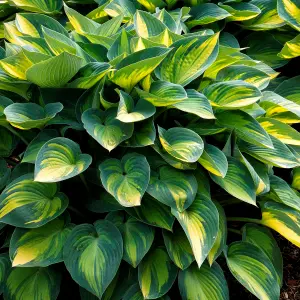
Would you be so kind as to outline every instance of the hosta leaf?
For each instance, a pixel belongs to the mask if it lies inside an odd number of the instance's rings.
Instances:
[[[11,266],[11,262],[7,253],[4,253],[0,254],[0,295],[2,295],[6,282],[7,277],[9,273]]]
[[[136,8],[135,4],[128,0],[112,0],[110,3],[105,6],[104,11],[110,16],[114,18],[118,16],[122,17],[124,18],[124,22],[126,21],[130,21],[133,17],[134,13],[136,12]]]
[[[82,224],[75,227],[70,234],[64,246],[64,262],[73,279],[81,286],[100,298],[116,274],[122,259],[123,253],[123,244],[122,237],[117,227],[107,220],[99,220],[94,223],[94,226],[90,224]]]
[[[262,204],[261,208],[262,212],[262,217],[261,224],[270,228],[278,232],[292,243],[298,247],[300,246],[300,213],[296,210],[283,204],[269,201],[271,202],[266,202]]]
[[[59,55],[55,57],[48,59],[36,64],[29,68],[26,72],[26,79],[42,87],[58,88],[64,86],[78,71],[82,65],[83,59],[77,56],[64,52]]]
[[[11,173],[11,169],[9,168],[5,160],[1,158],[0,159],[0,190],[1,190],[5,187],[8,182],[10,178]]]
[[[193,131],[189,129],[177,127],[166,130],[161,127],[158,127],[159,138],[162,145],[165,150],[172,156],[179,160],[190,163],[196,162],[202,154],[204,146],[203,141],[199,135]]]
[[[290,126],[286,124],[275,119],[269,118],[259,118],[259,122],[261,126],[265,129],[267,133],[273,136],[285,144],[294,145],[300,145],[300,133],[296,130]]]
[[[63,261],[63,247],[66,239],[74,226],[70,222],[68,215],[63,215],[41,227],[33,229],[28,229],[16,228],[11,238],[9,251],[13,267],[19,266],[26,267],[45,267]]]
[[[214,300],[229,300],[229,292],[226,280],[223,272],[220,266],[216,262],[210,267],[206,261],[199,269],[196,264],[191,265],[188,269],[179,272],[178,280],[180,293],[183,300],[193,299]]]
[[[161,203],[150,196],[145,194],[142,200],[142,205],[138,207],[126,208],[126,212],[140,221],[150,225],[162,228],[167,230],[172,231],[172,227],[175,219],[171,212],[169,207]]]
[[[243,236],[243,241],[248,242],[255,245],[261,249],[268,257],[272,263],[277,273],[279,285],[282,281],[283,271],[283,261],[280,248],[278,247],[277,243],[270,230],[264,227],[253,224],[247,224],[242,228]]]
[[[166,166],[162,166],[157,173],[153,171],[151,172],[151,176],[147,191],[152,197],[176,210],[182,212],[191,205],[196,196],[197,190],[198,185],[196,179],[192,174],[184,173],[173,168]]]
[[[187,99],[184,99],[184,101],[179,102],[172,105],[172,107],[174,107],[182,111],[189,113],[194,114],[204,119],[215,119],[215,117],[211,106],[207,98],[202,94],[193,89],[189,89],[186,91],[187,95]]]
[[[172,213],[177,219],[185,232],[188,239],[192,248],[198,267],[200,267],[206,258],[214,243],[218,232],[219,224],[218,225],[219,218],[217,209],[211,200],[202,195],[198,194],[195,199],[191,206],[186,210],[181,213],[176,210],[172,209]]]
[[[176,226],[173,230],[173,232],[165,231],[164,229],[163,233],[163,237],[166,249],[171,259],[177,267],[183,270],[189,267],[191,263],[195,260],[191,247],[183,229],[179,226]]]
[[[228,168],[228,164],[227,159],[224,153],[218,148],[212,145],[205,143],[204,148],[204,150],[201,156],[198,160],[198,161],[205,169],[214,174],[217,176],[220,176],[224,178],[227,172]]]
[[[54,14],[59,13],[63,5],[63,1],[61,0],[51,0],[47,1],[33,0],[11,0],[16,6],[28,11],[36,12],[40,13],[49,14]]]
[[[82,115],[82,120],[84,127],[87,131],[101,146],[110,151],[117,147],[122,141],[126,140],[132,136],[133,130],[133,124],[131,123],[126,124],[116,119],[117,115],[117,109],[112,108],[103,112],[97,109],[89,109],[85,111]]]
[[[65,194],[58,192],[58,188],[57,184],[44,184],[33,181],[33,177],[31,173],[26,175],[22,176],[10,183],[2,193],[0,197],[0,221],[17,227],[30,228],[35,228],[47,223],[63,213],[63,211],[68,207],[68,199]]]
[[[298,190],[300,190],[300,167],[296,167],[298,168],[294,168],[293,171],[293,176],[292,187]]]
[[[46,104],[44,108],[34,103],[15,103],[8,106],[4,109],[4,113],[8,122],[13,126],[19,129],[28,130],[34,128],[40,128],[44,126],[47,122],[54,118],[56,114],[63,110],[63,105],[59,102],[53,103]]]
[[[129,123],[141,121],[146,119],[149,118],[155,114],[156,110],[154,106],[149,102],[140,98],[135,105],[134,101],[130,95],[122,91],[120,91],[120,99],[117,116],[117,119],[125,123]]]
[[[142,292],[138,283],[134,284],[126,291],[126,292],[123,298],[121,299],[126,300],[144,300],[144,298]],[[170,300],[169,296],[165,295],[163,296],[155,299],[162,300]],[[140,3],[142,1],[140,0],[139,0]],[[142,0],[143,1],[145,0]]]
[[[201,137],[202,135],[205,136],[214,135],[225,131],[226,129],[225,127],[218,125],[216,121],[214,120],[201,120],[201,124],[200,122],[196,123],[192,123],[188,125],[188,128],[199,134]]]
[[[155,71],[156,76],[160,79],[185,86],[198,77],[214,62],[217,57],[219,45],[218,43],[219,33],[211,36],[189,37],[179,40],[172,45],[174,48],[162,63]]]
[[[66,138],[59,137],[50,140],[44,144],[38,153],[35,164],[35,181],[44,182],[56,182],[68,179],[73,177],[81,173],[87,169],[91,163],[92,159],[90,155],[86,154],[82,154],[79,145],[71,140]]]
[[[228,128],[235,131],[237,137],[254,145],[260,146],[273,149],[273,145],[271,139],[268,134],[259,123],[252,117],[248,114],[240,110],[235,110],[233,111],[227,111],[221,112],[216,114],[217,121],[220,125]]]
[[[218,21],[226,18],[232,15],[217,5],[212,3],[205,3],[192,7],[190,13],[191,17],[187,22],[188,27],[190,28],[194,27],[198,25],[204,25]]]
[[[109,159],[100,164],[99,169],[102,183],[104,187],[110,194],[114,196],[119,203],[123,206],[128,207],[141,205],[141,200],[147,188],[150,178],[150,167],[145,157],[136,153],[131,153],[124,156],[121,161],[117,159]]]
[[[13,268],[9,275],[8,274],[6,285],[4,289],[4,298],[13,300],[22,299],[30,299],[34,300],[49,299],[57,299],[60,290],[61,274],[56,271],[53,267],[41,268],[36,267],[34,268]]]
[[[259,299],[265,299],[274,300],[279,298],[280,294],[280,287],[278,283],[277,274],[272,263],[263,251],[258,247],[253,244],[246,242],[234,242],[229,247],[226,254],[227,265],[234,276],[241,284]],[[256,268],[253,268],[254,264]]]
[[[278,0],[277,3],[277,7],[278,13],[281,19],[285,20],[288,24],[297,30],[300,31],[300,4],[299,0]]]
[[[187,99],[187,94],[183,87],[182,86],[177,84],[173,84],[169,82],[163,81],[154,81],[151,85],[149,91],[149,92],[141,90],[137,88],[136,89],[136,90],[140,97],[148,101],[154,105],[155,106],[167,106],[182,102],[183,100]]]
[[[231,15],[226,18],[227,21],[243,21],[251,19],[257,16],[261,13],[261,10],[256,6],[250,3],[239,3],[229,2],[227,5],[226,1],[224,4],[219,4],[220,7],[225,10]]]
[[[275,89],[275,93],[279,94],[281,96],[289,100],[299,104],[299,98],[300,90],[299,86],[300,80],[300,76],[296,76],[285,80],[279,84],[279,86]]]
[[[212,105],[219,108],[228,109],[236,109],[250,105],[258,101],[261,97],[261,93],[255,86],[245,82],[241,80],[236,80],[230,81],[221,82],[210,85],[206,88],[205,88],[203,92],[206,97],[210,100]]]
[[[177,267],[173,263],[169,257],[167,252],[164,248],[158,247],[149,252],[140,264],[138,268],[138,274],[139,284],[144,298],[149,299],[155,299],[160,297],[167,293],[172,286],[177,276]]]
[[[300,35],[299,33],[296,37],[291,40],[287,41],[284,45],[284,46],[278,55],[280,57],[285,59],[289,59],[294,58],[300,56]]]
[[[244,164],[243,164],[235,158],[231,157],[227,157],[228,163],[228,170],[225,177],[223,178],[210,173],[210,176],[215,183],[219,185],[230,194],[235,197],[250,204],[256,205],[256,199],[255,188],[253,180],[249,171]]]
[[[119,36],[114,42],[110,48],[107,53],[107,58],[108,56],[109,60],[112,60],[116,58],[125,53],[125,54],[129,54],[131,53],[130,46],[130,41],[132,37],[129,34],[125,29],[123,29],[120,34]]]
[[[167,48],[157,47],[153,47],[151,48],[145,49],[134,53],[125,58],[119,63],[115,66],[117,70],[111,79],[113,82],[129,91],[142,79],[151,73],[164,59],[171,50]]]

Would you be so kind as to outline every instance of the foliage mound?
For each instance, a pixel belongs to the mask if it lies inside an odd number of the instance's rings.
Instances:
[[[293,65],[300,53],[300,2],[296,0],[209,1],[201,0],[71,0],[5,0],[0,2],[1,34],[0,63],[0,225],[3,240],[0,257],[0,291],[6,300],[35,299],[89,299],[159,299],[216,300],[229,299],[228,279],[233,277],[259,299],[278,300],[282,283],[282,259],[280,250],[273,235],[275,231],[300,248],[300,139],[297,125],[300,121],[300,76],[286,77],[284,72]]]

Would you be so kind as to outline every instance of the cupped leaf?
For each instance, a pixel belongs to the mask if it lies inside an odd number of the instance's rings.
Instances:
[[[277,7],[278,13],[281,19],[285,20],[289,25],[299,31],[300,31],[300,2],[296,0],[297,1],[287,0],[278,0],[277,3]]]
[[[46,184],[33,181],[33,174],[26,174],[11,182],[2,193],[0,197],[0,221],[17,227],[28,228],[34,228],[39,227],[47,223],[63,213],[63,212],[67,207],[69,202],[66,195],[58,191],[58,187],[56,183]]]
[[[193,175],[188,173],[184,173],[173,168],[166,166],[162,166],[157,173],[153,171],[151,172],[151,176],[147,191],[152,197],[176,210],[182,212],[191,205],[194,200],[196,196],[197,190],[198,185],[196,179]]]
[[[144,298],[149,299],[155,299],[160,297],[166,294],[172,286],[177,276],[178,269],[173,263],[169,257],[167,252],[164,247],[159,247],[150,251],[143,260],[140,264],[138,268],[138,274],[139,284]]]
[[[117,115],[117,109],[111,108],[103,112],[98,109],[91,108],[85,111],[82,115],[82,120],[84,127],[87,131],[101,146],[110,151],[117,147],[120,143],[128,139],[132,136],[133,132],[133,124],[131,123],[126,124],[116,119]]]
[[[158,127],[159,138],[162,145],[165,150],[172,156],[181,161],[192,163],[197,161],[200,157],[203,151],[204,145],[203,141],[199,135],[193,131],[189,129],[185,128],[177,127],[166,130],[161,127]]]
[[[296,37],[288,41],[284,44],[284,46],[278,55],[280,57],[285,59],[289,59],[294,58],[300,56],[300,35],[299,33]]]
[[[65,241],[74,226],[75,225],[70,224],[70,219],[68,215],[62,215],[41,227],[33,229],[16,228],[12,236],[9,249],[13,268],[14,267],[45,267],[63,261],[63,249]]]
[[[0,256],[0,295],[2,295],[4,288],[6,284],[6,280],[11,268],[11,262],[8,254],[6,253],[1,253]]]
[[[124,156],[121,161],[117,159],[108,159],[101,163],[99,167],[101,180],[104,187],[122,206],[126,207],[137,206],[141,205],[141,200],[147,188],[150,178],[150,167],[145,156],[135,153],[131,153]]]
[[[214,243],[215,242],[219,227],[219,217],[217,209],[211,200],[202,195],[198,194],[190,207],[181,213],[176,210],[172,209],[172,213],[176,218],[179,222],[183,229],[189,241],[193,251],[198,267],[200,267],[206,258]]]
[[[232,15],[226,18],[226,20],[231,21],[243,21],[251,19],[257,16],[261,13],[261,10],[256,6],[250,3],[246,3],[240,2],[242,3],[231,1],[227,2],[229,3],[225,2],[224,4],[221,3],[218,5]]]
[[[52,267],[42,268],[34,267],[36,268],[13,268],[9,274],[7,278],[6,285],[4,289],[4,298],[13,300],[24,299],[40,300],[43,299],[57,299],[60,289],[61,278],[61,274]]]
[[[8,122],[13,126],[19,129],[28,130],[34,128],[40,128],[46,125],[47,122],[54,118],[56,114],[63,110],[63,106],[61,103],[57,102],[58,103],[52,103],[46,104],[44,108],[34,103],[15,103],[8,106],[4,109],[4,113]]]
[[[83,172],[88,168],[92,161],[91,155],[86,154],[82,154],[79,145],[71,140],[63,137],[59,137],[50,140],[43,145],[39,151],[36,158],[35,167],[35,181],[42,182],[56,182],[68,179],[78,175]]]
[[[90,224],[82,224],[75,227],[71,232],[64,246],[63,254],[66,267],[75,281],[81,286],[95,295],[100,298],[117,273],[123,254],[123,242],[121,234],[115,225],[106,220],[99,220],[94,223],[94,226]]]
[[[206,261],[199,269],[196,264],[191,265],[189,268],[179,272],[178,280],[180,293],[183,300],[195,299],[212,300],[229,300],[229,292],[226,280],[223,272],[220,266],[215,262],[210,267]]]
[[[240,241],[242,242],[235,242],[230,245],[226,253],[227,264],[231,272],[238,281],[253,294],[260,299],[264,299],[275,300],[279,298],[280,294],[280,287],[278,283],[277,274],[272,263],[266,254],[260,248],[253,244]]]

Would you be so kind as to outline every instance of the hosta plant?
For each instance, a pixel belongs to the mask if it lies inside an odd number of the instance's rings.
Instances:
[[[278,300],[283,279],[282,256],[276,241],[278,233],[300,248],[300,135],[296,127],[300,120],[300,76],[288,76],[300,53],[300,2],[296,0],[209,1],[201,0],[82,0],[64,1],[9,0],[0,2],[1,34],[0,68],[0,229],[2,244],[0,259],[0,292],[6,300],[84,299],[131,300],[143,299],[228,300],[230,292],[227,284],[235,280],[260,300]]]

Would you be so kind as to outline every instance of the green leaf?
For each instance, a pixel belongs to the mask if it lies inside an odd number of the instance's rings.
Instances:
[[[255,186],[253,180],[249,171],[246,166],[235,158],[231,157],[227,157],[228,163],[228,170],[225,177],[223,178],[210,173],[210,176],[215,183],[219,185],[230,194],[235,197],[243,201],[256,206],[256,199]]]
[[[82,154],[79,145],[71,140],[63,137],[59,137],[50,140],[43,145],[39,151],[36,158],[35,167],[35,181],[44,182],[56,182],[68,179],[78,175],[83,172],[88,168],[92,161],[91,155],[86,154]]]
[[[212,145],[205,143],[204,146],[204,150],[201,156],[198,160],[199,163],[207,170],[213,174],[217,176],[222,176],[220,177],[224,178],[227,172],[228,168],[228,164],[227,159],[224,153],[218,148]]]
[[[54,183],[46,184],[33,181],[33,174],[26,174],[11,182],[2,193],[0,197],[0,221],[17,227],[28,228],[34,228],[39,227],[47,223],[63,213],[63,211],[67,208],[69,201],[66,195],[58,191],[58,185]]]
[[[15,229],[11,239],[9,248],[11,261],[13,267],[19,266],[24,267],[45,267],[63,261],[63,247],[66,239],[74,226],[75,225],[70,224],[70,217],[67,215],[61,215],[61,216],[41,227],[33,229],[29,229],[17,228]]]
[[[104,187],[122,206],[126,207],[137,206],[141,205],[141,200],[147,188],[150,178],[150,167],[145,156],[135,153],[131,153],[124,156],[121,161],[117,159],[108,159],[101,163],[99,167],[101,180]]]
[[[278,283],[277,274],[271,262],[264,252],[258,247],[253,244],[246,242],[235,242],[230,245],[226,254],[227,265],[234,276],[241,284],[259,299],[265,299],[274,300],[279,299],[280,293],[280,287]]]
[[[278,0],[277,3],[277,7],[278,13],[281,19],[285,20],[289,25],[299,31],[300,31],[300,20],[299,22],[300,14],[300,3],[298,0],[294,1],[290,0]]]
[[[63,1],[61,0],[51,0],[47,1],[31,0],[11,0],[16,6],[21,8],[24,10],[41,13],[48,14],[58,14],[61,9],[63,5]]]
[[[24,299],[40,300],[41,299],[57,299],[60,290],[61,274],[56,271],[53,267],[43,268],[13,268],[9,275],[8,274],[6,285],[4,289],[4,298],[13,300]]]
[[[181,212],[190,206],[194,200],[196,196],[197,190],[198,185],[196,179],[193,175],[188,173],[184,173],[168,166],[162,166],[157,173],[153,171],[151,172],[151,176],[147,191],[150,195],[156,199],[164,204],[169,206],[172,208]]]
[[[185,86],[198,77],[214,62],[217,57],[219,46],[218,41],[219,33],[211,36],[189,37],[179,40],[172,45],[174,48],[155,71],[156,76],[161,80],[167,81]]]
[[[5,160],[1,158],[0,159],[0,190],[1,190],[5,187],[8,182],[10,178],[11,173],[11,169],[9,168]]]
[[[258,101],[261,97],[261,93],[255,86],[245,82],[241,80],[236,80],[230,81],[221,82],[210,85],[206,88],[205,88],[203,92],[205,96],[209,99],[212,105],[218,108],[229,109],[239,109],[240,107],[244,107],[252,104]]]
[[[118,108],[117,119],[121,121],[122,122],[127,123],[138,122],[146,119],[149,118],[155,114],[156,110],[154,106],[149,102],[142,99],[139,99],[135,105],[134,101],[130,95],[122,91],[120,91],[120,100]]]
[[[220,7],[228,12],[228,13],[232,15],[226,18],[227,21],[243,21],[251,19],[257,16],[261,13],[261,10],[256,6],[250,3],[234,3],[234,1],[230,2],[229,0],[229,3],[219,4]]]
[[[300,35],[299,33],[296,37],[288,41],[284,44],[284,46],[278,55],[280,57],[285,59],[289,59],[294,58],[300,56]]]
[[[117,70],[111,79],[115,83],[125,89],[129,91],[141,80],[152,72],[164,59],[170,51],[170,49],[161,47],[153,47],[151,48],[145,49],[134,53],[125,58],[119,63],[115,66]]]
[[[63,110],[63,105],[59,102],[55,102],[57,103],[52,103],[46,104],[44,108],[34,103],[15,103],[8,106],[4,109],[4,113],[8,122],[14,127],[24,130],[28,130],[34,128],[41,128],[46,125],[46,123],[55,117],[57,113]]]
[[[183,229],[179,226],[177,226],[173,229],[173,233],[165,230],[163,232],[163,237],[165,246],[169,255],[169,256],[176,266],[182,270],[183,270],[189,267],[191,263],[195,260],[191,247]]]
[[[219,220],[218,211],[212,201],[205,196],[198,194],[192,204],[189,208],[182,212],[177,211],[172,209],[172,213],[176,218],[179,222],[185,232],[188,239],[192,248],[198,267],[200,267],[206,258],[214,243],[218,232],[219,224],[218,225]]]
[[[292,187],[298,190],[300,190],[300,169],[299,167],[295,167],[297,168],[294,168],[292,174],[293,176]]]
[[[243,236],[243,241],[253,244],[261,249],[268,257],[272,263],[277,273],[279,283],[281,286],[283,274],[283,261],[280,248],[277,243],[270,230],[264,227],[253,224],[247,224],[242,228]]]
[[[6,280],[8,276],[11,266],[11,262],[7,253],[1,253],[0,256],[0,295],[2,295],[4,289],[6,284]]]
[[[167,293],[172,286],[177,276],[177,267],[173,263],[169,257],[166,250],[162,247],[158,247],[149,252],[140,264],[138,268],[138,274],[139,284],[144,298],[149,299],[155,299],[160,297]]]
[[[172,156],[181,161],[192,163],[197,161],[200,157],[203,151],[204,146],[203,141],[199,135],[193,131],[189,129],[185,128],[176,127],[166,130],[158,126],[159,139],[164,149]]]
[[[229,300],[229,292],[226,280],[223,272],[220,266],[216,262],[210,267],[206,261],[199,269],[196,264],[191,265],[188,269],[179,272],[178,281],[180,293],[183,300],[193,299],[214,300]]]
[[[127,208],[125,209],[127,213],[134,217],[140,221],[150,225],[162,228],[167,230],[172,231],[172,227],[175,219],[171,212],[169,207],[161,203],[150,196],[145,194],[142,200],[142,205],[137,207]]]
[[[107,220],[99,220],[94,223],[94,226],[90,224],[82,224],[75,227],[71,232],[64,246],[63,254],[66,267],[73,279],[75,281],[81,286],[100,298],[117,273],[123,254],[123,244],[122,237],[117,227]]]
[[[84,127],[87,131],[101,146],[110,151],[117,147],[120,143],[128,139],[132,136],[133,132],[133,123],[124,123],[116,119],[117,115],[117,109],[111,108],[103,112],[98,109],[91,108],[85,111],[82,115],[82,120]]]
[[[127,55],[131,53],[130,47],[130,43],[132,36],[124,29],[123,28],[120,34],[109,49],[107,53],[107,57],[111,60],[115,59],[121,55],[127,54],[125,55]]]
[[[134,284],[126,291],[126,292],[123,298],[121,299],[126,300],[144,300],[144,299],[143,295],[141,291],[138,283]],[[165,295],[163,296],[155,299],[164,300],[170,300],[169,296]],[[140,2],[142,1],[140,0],[139,0]]]

